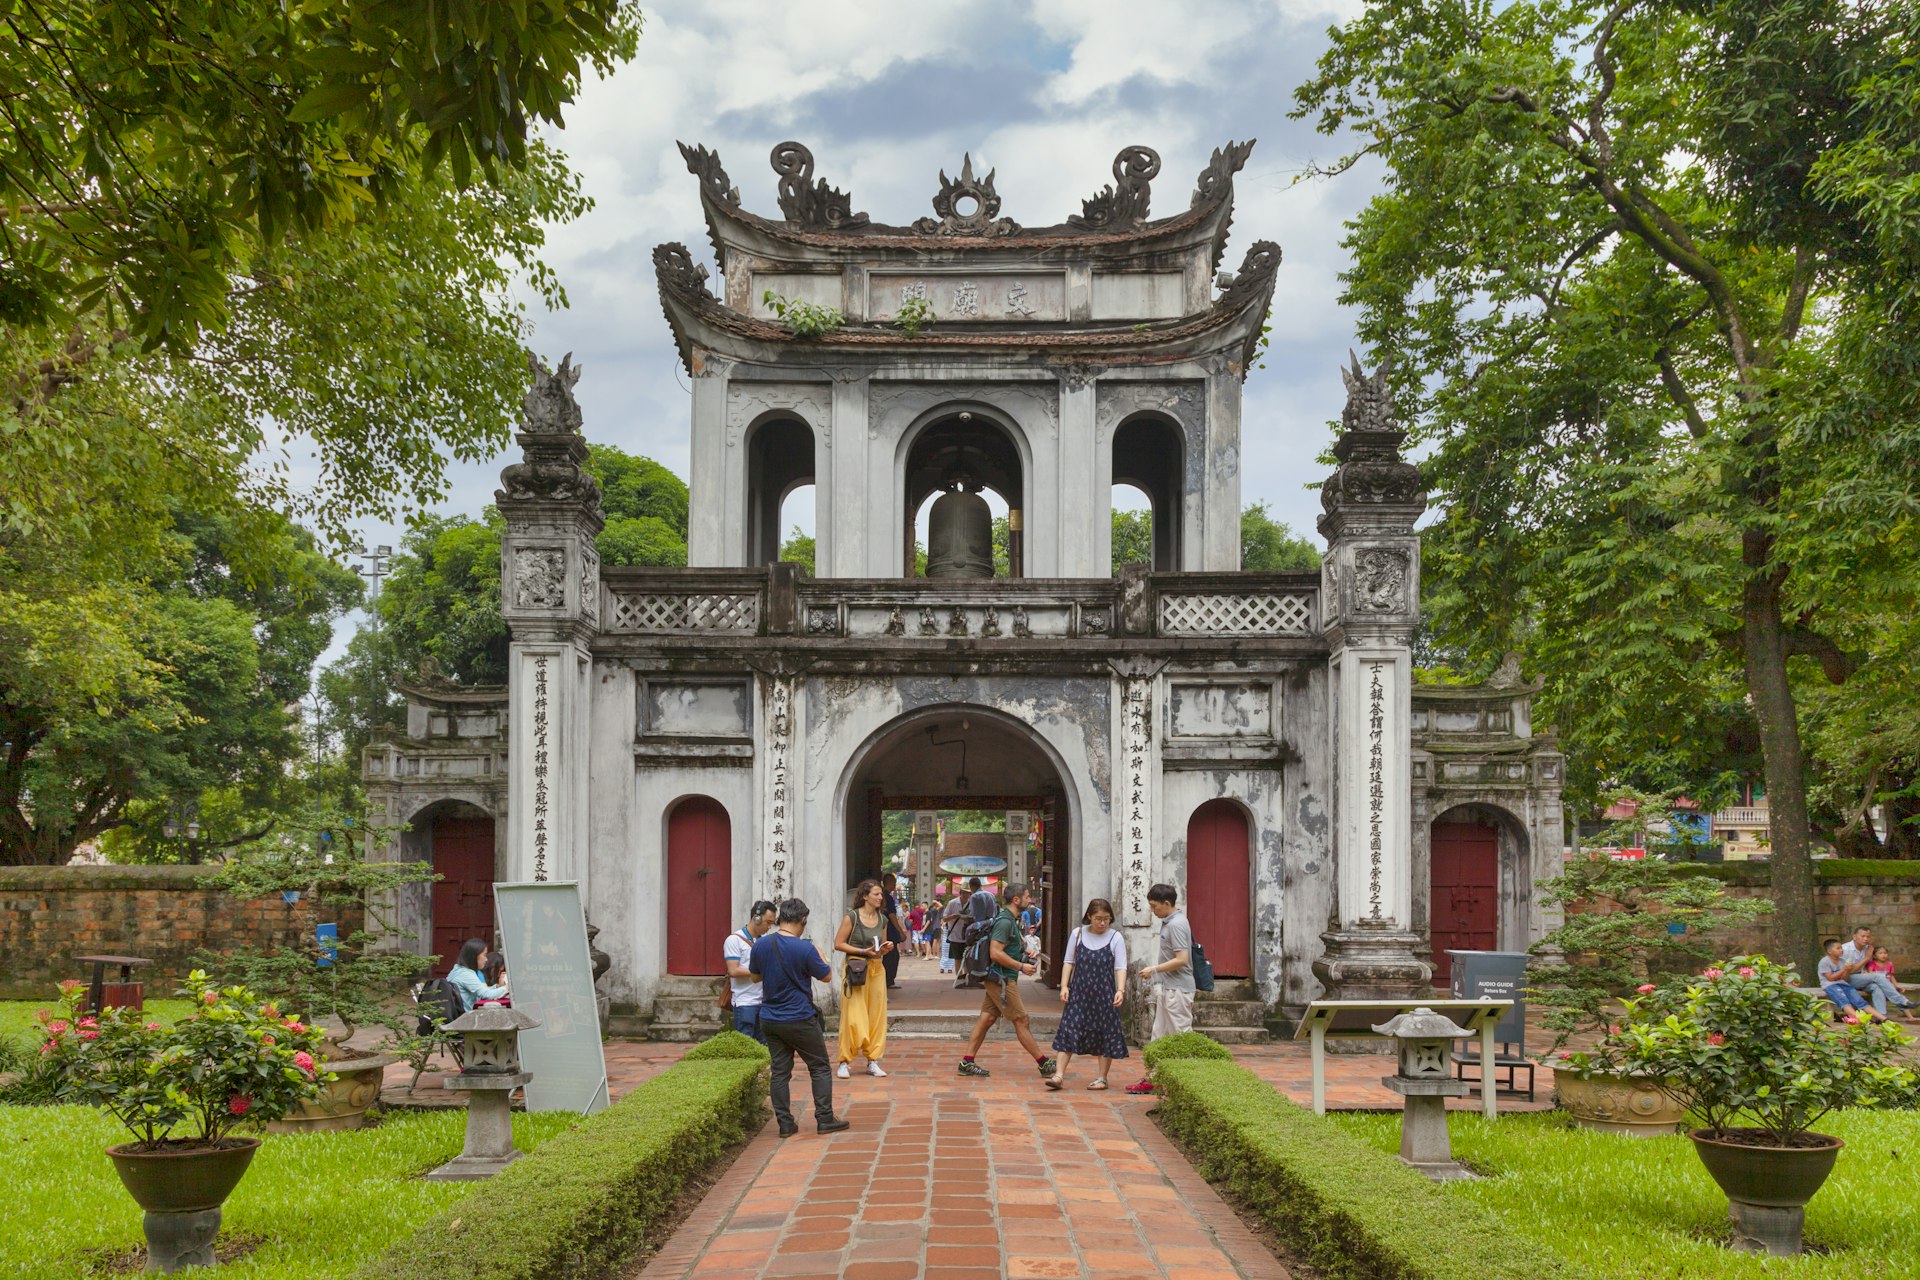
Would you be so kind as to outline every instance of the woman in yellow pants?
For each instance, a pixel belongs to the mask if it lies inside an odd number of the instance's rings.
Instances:
[[[882,959],[895,945],[886,939],[887,925],[884,914],[884,891],[880,883],[871,879],[862,881],[853,891],[851,907],[839,925],[835,938],[835,949],[846,957],[842,967],[838,1078],[849,1078],[852,1059],[864,1055],[870,1076],[885,1077],[888,1073],[879,1065],[885,1049],[887,1013],[887,991]]]

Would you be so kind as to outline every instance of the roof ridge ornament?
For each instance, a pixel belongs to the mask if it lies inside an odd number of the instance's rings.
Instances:
[[[657,245],[652,254],[658,281],[680,293],[711,299],[713,295],[707,286],[708,272],[705,265],[694,262],[686,246],[678,241]]]
[[[1129,145],[1117,154],[1112,167],[1115,182],[1106,186],[1094,196],[1083,201],[1082,214],[1067,217],[1068,225],[1087,230],[1102,230],[1113,227],[1139,226],[1148,219],[1151,180],[1161,171],[1161,159],[1156,151],[1143,145]]]
[[[1198,208],[1205,204],[1226,198],[1231,192],[1233,175],[1242,169],[1257,139],[1249,139],[1244,142],[1230,142],[1223,147],[1215,148],[1208,164],[1199,176],[1190,208]]]
[[[779,177],[778,202],[782,213],[790,223],[807,230],[855,229],[870,225],[869,215],[852,211],[849,193],[833,188],[824,178],[813,183],[814,157],[807,147],[797,141],[786,141],[775,146],[770,153],[770,165]]]
[[[1389,382],[1392,366],[1391,358],[1383,358],[1372,374],[1366,373],[1358,360],[1356,352],[1349,350],[1350,367],[1340,370],[1347,396],[1342,415],[1342,433],[1358,431],[1392,432],[1399,434],[1394,418],[1393,394]]]
[[[941,189],[931,202],[938,218],[920,218],[913,225],[913,229],[921,234],[999,236],[1012,234],[1020,230],[1019,224],[1011,219],[996,219],[1002,202],[994,189],[995,170],[990,170],[984,179],[976,179],[971,168],[970,152],[963,156],[963,167],[958,179],[950,179],[942,169],[940,173]],[[963,213],[959,207],[964,202],[972,206]]]
[[[703,145],[691,146],[683,141],[676,143],[689,171],[699,179],[703,193],[717,202],[737,208],[742,204],[738,187],[732,184],[716,151],[711,151]]]
[[[1391,380],[1392,359],[1385,357],[1370,375],[1350,350],[1350,367],[1340,370],[1347,393],[1340,434],[1332,451],[1339,466],[1322,486],[1321,499],[1325,514],[1318,523],[1322,533],[1332,538],[1346,518],[1365,514],[1370,521],[1389,520],[1389,531],[1409,533],[1427,501],[1426,487],[1419,467],[1405,459],[1399,450],[1405,434],[1395,421]]]

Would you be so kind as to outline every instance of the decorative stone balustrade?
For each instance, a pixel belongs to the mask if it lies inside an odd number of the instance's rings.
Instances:
[[[1097,640],[1107,637],[1222,639],[1312,639],[1321,633],[1318,574],[1125,573],[1112,579],[802,579],[776,566],[771,569],[610,569],[603,572],[601,632],[612,635],[745,637],[783,635],[885,642]]]

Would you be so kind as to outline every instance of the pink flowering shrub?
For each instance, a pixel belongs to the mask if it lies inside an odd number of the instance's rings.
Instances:
[[[1716,1136],[1744,1138],[1765,1146],[1795,1146],[1829,1110],[1846,1107],[1913,1106],[1918,1099],[1915,1074],[1898,1056],[1910,1038],[1892,1023],[1867,1024],[1852,1016],[1835,1022],[1833,1006],[1822,997],[1801,991],[1798,973],[1759,956],[1739,956],[1692,977],[1677,977],[1625,1001],[1626,1017],[1590,1054],[1569,1055],[1576,1070],[1601,1057],[1626,1072],[1650,1079]]]
[[[108,1009],[98,1020],[90,1040],[72,1032],[61,1035],[62,1051],[72,1053],[73,1093],[121,1119],[143,1149],[157,1149],[163,1144],[203,1145],[217,1143],[239,1127],[277,1120],[320,1095],[331,1075],[317,1069],[318,1033],[289,1018],[282,1018],[243,987],[212,988],[205,974],[195,970],[184,993],[193,1000],[193,1013],[167,1029],[126,1010]]]

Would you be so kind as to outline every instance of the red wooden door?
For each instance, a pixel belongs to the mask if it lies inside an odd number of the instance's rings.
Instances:
[[[734,925],[732,913],[730,820],[723,806],[708,797],[694,797],[681,802],[670,814],[667,837],[667,969],[670,974],[694,976],[724,974],[721,946]]]
[[[1471,822],[1435,822],[1431,829],[1431,940],[1435,966],[1434,985],[1444,987],[1451,985],[1448,949],[1497,950],[1497,896],[1498,888],[1497,831],[1490,825]]]
[[[1190,818],[1187,837],[1187,890],[1185,908],[1196,941],[1203,946],[1217,977],[1246,977],[1251,975],[1251,859],[1249,829],[1243,810],[1228,800],[1214,800],[1201,805]]]
[[[481,937],[491,946],[495,931],[493,896],[495,839],[495,824],[491,817],[471,818],[439,817],[432,824],[433,869],[440,878],[431,885],[431,948],[438,957],[431,972],[443,977],[458,957],[462,945],[468,938]]]

